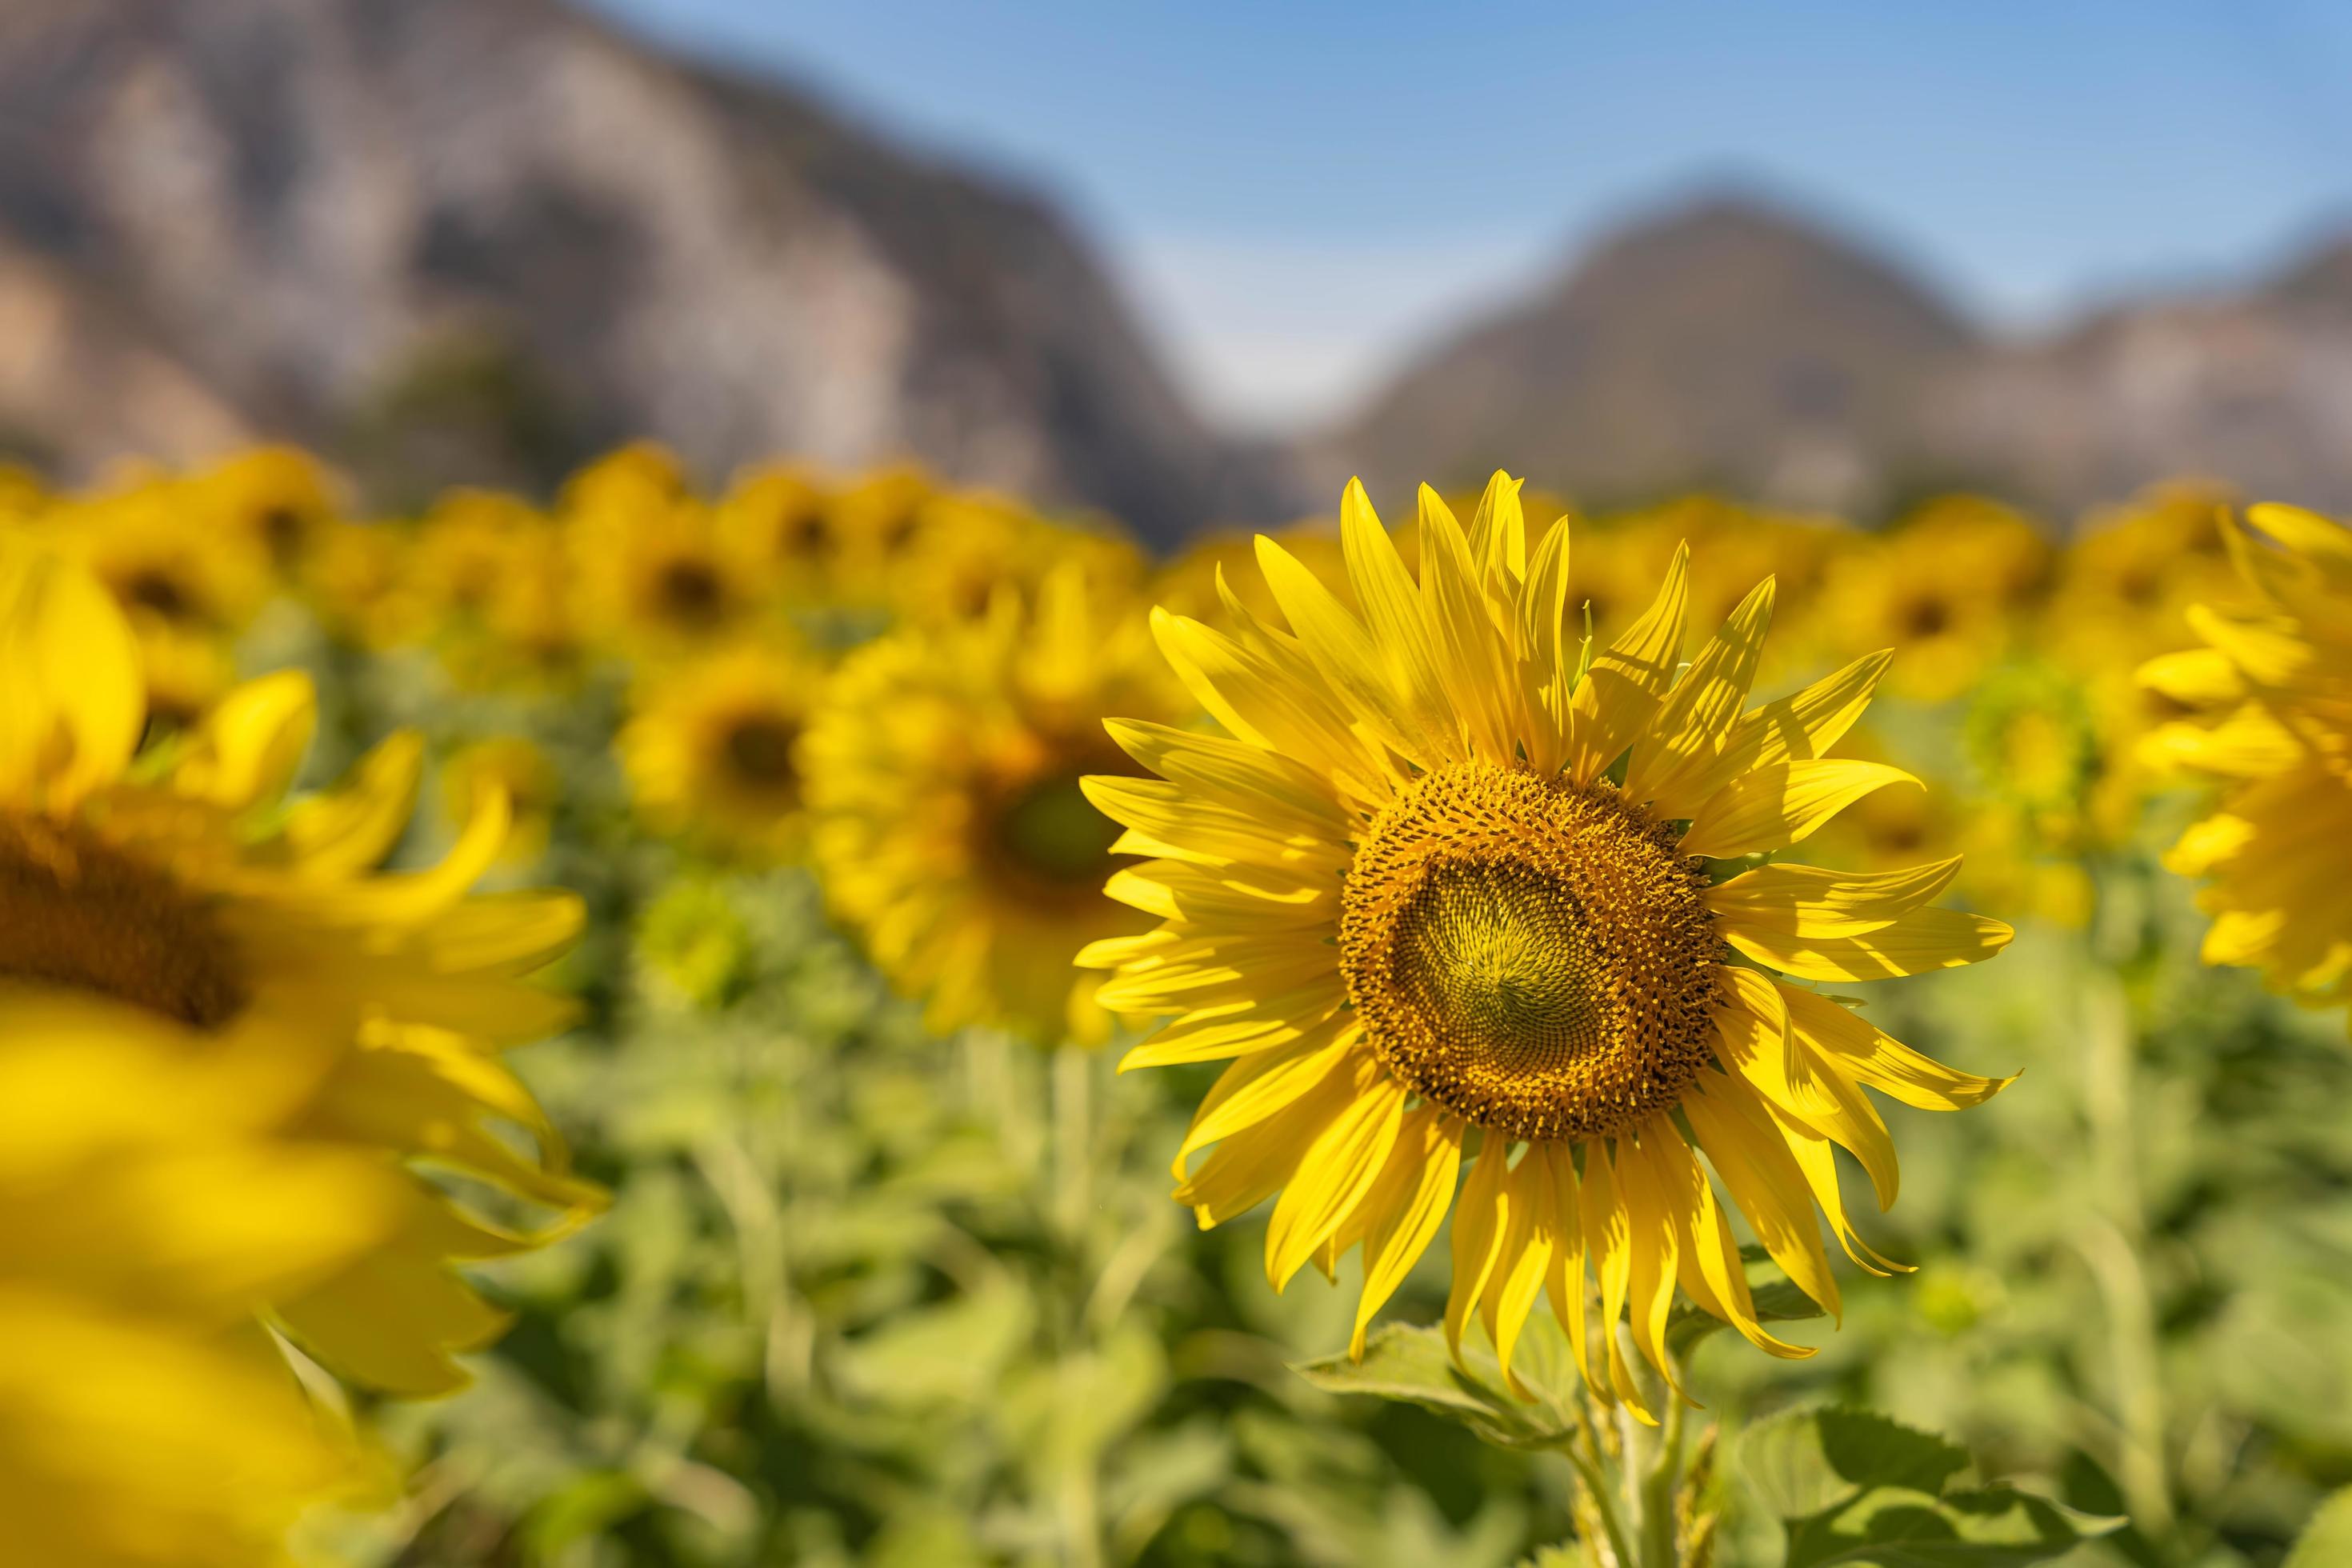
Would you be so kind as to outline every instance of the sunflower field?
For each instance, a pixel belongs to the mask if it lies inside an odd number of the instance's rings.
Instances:
[[[1705,496],[1590,517],[1506,478],[1383,521],[1352,484],[1331,515],[1151,560],[1116,527],[893,468],[849,475],[780,461],[706,495],[664,451],[629,447],[573,475],[551,501],[459,489],[408,518],[360,516],[333,472],[284,448],[62,494],[10,471],[0,490],[0,1562],[43,1566],[1126,1568],[1696,1568],[2352,1564],[2352,531],[2312,513],[2186,483],[2064,520],[1948,494],[1871,530]]]

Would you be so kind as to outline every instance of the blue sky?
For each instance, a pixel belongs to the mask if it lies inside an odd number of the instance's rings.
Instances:
[[[2234,277],[2276,262],[2326,222],[2352,223],[2352,6],[2319,0],[1940,5],[1856,3],[1581,5],[1071,0],[593,0],[639,29],[740,65],[776,67],[896,135],[1044,188],[1067,205],[1110,259],[1189,388],[1210,415],[1243,429],[1296,427],[1339,413],[1435,331],[1538,277],[1609,222],[1700,186],[1748,184],[1819,210],[1916,265],[1986,319],[2021,329],[2125,288]]]

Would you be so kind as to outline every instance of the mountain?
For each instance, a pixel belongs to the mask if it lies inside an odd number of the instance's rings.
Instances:
[[[1712,486],[1787,505],[1878,513],[1927,489],[1961,484],[2003,496],[2063,520],[2158,479],[2193,473],[2221,477],[2247,491],[2336,510],[2352,508],[2352,240],[2318,250],[2270,282],[2238,293],[2151,297],[2115,306],[2042,336],[2015,340],[1985,332],[1906,269],[1797,216],[1749,200],[1716,198],[1658,214],[1605,241],[1546,289],[1430,349],[1309,453],[1320,482],[1357,470],[1386,496],[1422,477],[1466,487],[1498,465],[1591,502],[1633,500],[1691,486]]]
[[[1215,518],[1265,510],[1264,477],[1192,416],[1082,240],[1038,197],[902,151],[786,87],[672,59],[551,0],[11,0],[0,12],[0,322],[23,310],[61,311],[178,401],[170,417],[110,420],[19,407],[0,363],[0,425],[22,445],[79,468],[118,450],[214,447],[249,429],[322,443],[391,486],[452,479],[541,479],[602,443],[646,434],[668,441],[713,479],[743,460],[783,450],[850,465],[913,453],[959,479],[1108,509],[1161,540]],[[61,288],[82,305],[38,306]]]
[[[1769,208],[1740,199],[1715,199],[1623,230],[1546,290],[1471,328],[1412,364],[1328,446],[1383,494],[1419,479],[1468,487],[1499,465],[1595,500],[1631,498],[1700,483],[1811,505],[1844,502],[1909,436],[1906,416],[1926,381],[1967,360],[1979,345],[1967,322],[1896,268]]]

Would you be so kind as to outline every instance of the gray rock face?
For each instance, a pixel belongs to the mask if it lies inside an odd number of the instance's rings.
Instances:
[[[2336,510],[2352,510],[2352,241],[2319,252],[2271,284],[2234,296],[2152,299],[2114,309],[2043,339],[2010,342],[1982,333],[1903,268],[1787,216],[1744,201],[1714,201],[1667,214],[1604,243],[1548,290],[1447,342],[1408,369],[1312,455],[1321,479],[1359,469],[1391,496],[1414,479],[1467,487],[1499,464],[1589,501],[1633,500],[1707,484],[1785,505],[1877,513],[1932,487],[1979,488],[2041,510],[2057,521],[2160,479],[2205,475],[2247,491]]]
[[[124,328],[177,360],[185,379],[261,429],[335,443],[383,436],[387,406],[409,422],[437,387],[520,422],[520,466],[553,467],[605,441],[652,434],[710,476],[778,450],[852,465],[912,453],[958,479],[1108,509],[1160,539],[1215,517],[1263,511],[1263,486],[1183,406],[1085,247],[1043,203],[897,151],[783,89],[675,63],[550,0],[12,0],[0,16],[0,231],[30,256],[120,301]],[[152,432],[122,428],[119,446],[152,441]]]

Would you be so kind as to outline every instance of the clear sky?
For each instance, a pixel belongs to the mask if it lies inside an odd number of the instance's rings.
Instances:
[[[1203,410],[1237,429],[1294,428],[1341,412],[1429,335],[1554,266],[1610,221],[1703,185],[1751,184],[1820,211],[1913,262],[1986,320],[2022,327],[2127,287],[2238,276],[2274,263],[2326,225],[2352,223],[2352,5],[2337,0],[2157,0],[1957,5],[1668,0],[1643,5],[1250,0],[593,0],[639,29],[743,67],[776,67],[873,124],[1049,191],[1102,248]]]

